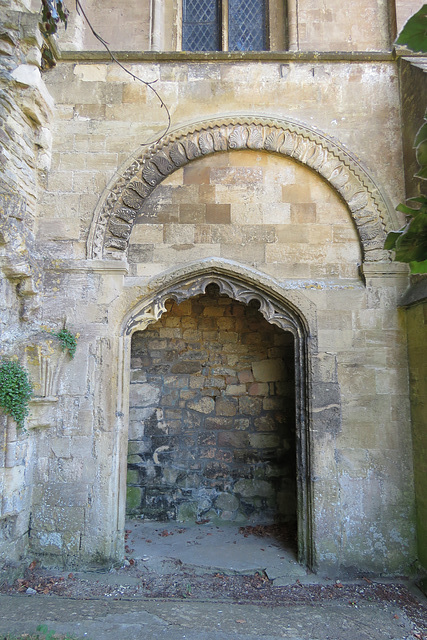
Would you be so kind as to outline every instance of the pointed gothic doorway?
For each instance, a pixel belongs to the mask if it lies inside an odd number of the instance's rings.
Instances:
[[[126,517],[146,521],[192,523],[207,522],[218,525],[230,523],[243,527],[270,526],[288,547],[293,548],[301,562],[309,563],[307,497],[306,452],[302,445],[305,441],[302,389],[304,363],[301,335],[290,316],[266,309],[265,299],[252,291],[234,295],[236,290],[222,279],[212,277],[192,288],[195,295],[163,297],[162,313],[155,313],[158,319],[153,323],[153,304],[148,311],[151,317],[149,324],[134,322],[130,348],[129,427]]]

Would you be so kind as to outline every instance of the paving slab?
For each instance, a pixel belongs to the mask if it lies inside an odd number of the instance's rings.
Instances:
[[[71,599],[52,596],[10,596],[0,595],[0,632],[28,633],[34,631],[39,624],[46,624],[50,629],[90,640],[153,640],[164,637],[173,640],[251,640],[258,638],[272,640],[415,640],[413,625],[404,612],[387,603],[363,603],[356,608],[349,603],[326,603],[311,605],[266,606],[253,604],[236,604],[212,602],[193,602],[124,600],[116,601]]]
[[[128,557],[141,562],[148,568],[161,570],[161,564],[170,559],[179,561],[189,566],[207,568],[225,573],[251,574],[257,571],[265,572],[270,579],[277,580],[277,584],[287,584],[296,580],[304,581],[311,573],[303,566],[298,563],[295,551],[271,537],[262,538],[252,535],[245,536],[239,531],[239,527],[231,523],[218,526],[207,523],[200,525],[179,525],[175,522],[171,523],[128,521],[125,528],[130,532],[127,543],[130,550]]]
[[[329,601],[327,593],[353,593],[339,582],[321,580],[297,563],[295,551],[270,537],[244,536],[236,526],[214,526],[208,523],[198,526],[182,526],[177,523],[156,523],[128,522],[126,535],[127,557],[134,560],[137,572],[127,574],[133,567],[75,572],[76,588],[74,597],[34,594],[0,593],[0,634],[15,633],[33,633],[41,623],[50,629],[83,640],[229,640],[427,640],[427,601],[419,591],[415,597],[415,607],[405,608],[405,601],[386,597],[371,601],[360,597],[354,601],[350,595]],[[165,576],[166,583],[180,579],[177,567],[192,567],[198,575],[213,574],[218,571],[225,575],[253,574],[261,570],[275,586],[294,585],[286,591],[286,603],[281,598],[271,602],[262,602],[262,592],[246,602],[234,601],[229,594],[219,591],[217,597],[210,599],[206,590],[197,598],[190,592],[181,598],[147,597],[132,587],[141,583],[140,570],[144,579],[153,580],[156,576]],[[321,599],[309,601],[312,584],[321,585],[326,595]],[[297,590],[308,594],[302,603],[292,596],[292,589],[296,586]],[[100,584],[108,586],[100,591],[91,587]],[[362,580],[358,584],[366,587],[372,580]],[[55,575],[68,575],[65,571],[55,571]]]

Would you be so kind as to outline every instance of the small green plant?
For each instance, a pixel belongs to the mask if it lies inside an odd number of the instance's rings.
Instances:
[[[43,634],[44,636],[44,640],[52,640],[52,639],[55,634],[54,630],[49,630],[47,626],[48,625],[39,625],[36,630],[38,632]]]
[[[76,352],[77,342],[77,336],[72,333],[64,327],[62,330],[56,333],[53,333],[54,336],[58,338],[61,344],[61,348],[63,351],[68,350],[68,354],[72,360]]]
[[[49,630],[47,625],[43,624],[38,626],[36,630],[38,634],[42,633],[42,637],[38,635],[34,636],[34,640],[73,640],[73,638],[67,634],[65,635],[61,634],[57,634],[54,630]]]
[[[32,394],[32,387],[28,377],[28,373],[19,362],[10,360],[4,360],[0,362],[0,405],[6,413],[12,417],[16,422],[19,428],[23,428],[25,419],[29,412],[29,400]]]

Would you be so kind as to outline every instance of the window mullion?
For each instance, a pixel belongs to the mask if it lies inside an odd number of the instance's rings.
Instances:
[[[229,4],[228,0],[220,0],[221,4],[221,10],[222,32],[222,51],[229,51]]]

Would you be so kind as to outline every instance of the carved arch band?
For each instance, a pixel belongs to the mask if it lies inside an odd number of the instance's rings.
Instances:
[[[383,249],[386,233],[398,224],[393,211],[373,179],[357,159],[337,143],[318,131],[292,121],[261,118],[239,117],[226,120],[213,120],[175,131],[134,159],[120,177],[116,177],[99,202],[94,215],[88,241],[88,258],[125,258],[133,224],[146,199],[164,179],[178,169],[197,159],[216,152],[236,150],[248,150],[264,151],[290,157],[312,169],[325,179],[346,203],[358,231],[365,261],[391,261],[391,253]]]

